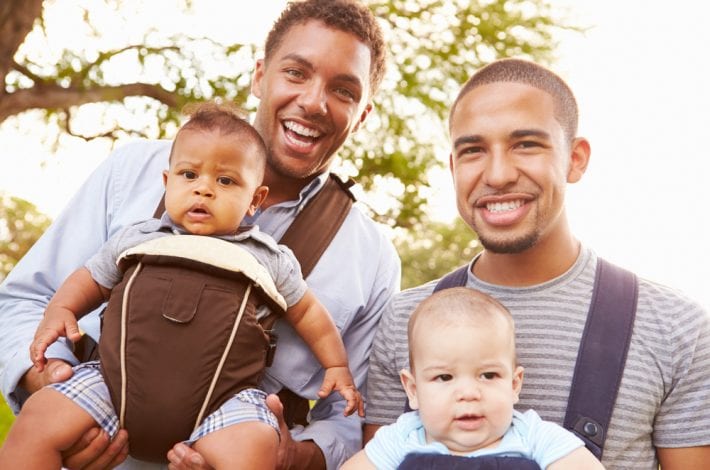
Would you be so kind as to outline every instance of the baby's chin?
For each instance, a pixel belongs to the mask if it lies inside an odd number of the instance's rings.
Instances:
[[[482,449],[496,448],[501,443],[501,438],[484,439],[482,442],[480,439],[473,438],[469,440],[460,438],[458,439],[443,439],[438,441],[444,443],[452,455],[458,455],[465,456]]]

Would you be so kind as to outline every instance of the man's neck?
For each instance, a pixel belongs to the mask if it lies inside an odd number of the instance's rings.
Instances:
[[[532,247],[520,253],[510,254],[495,253],[486,250],[480,255],[473,268],[474,275],[483,281],[492,284],[513,287],[522,287],[540,284],[546,282],[562,275],[572,267],[579,256],[581,245],[567,230],[562,237],[549,238],[545,240],[540,240]]]
[[[267,167],[264,178],[263,184],[269,187],[269,192],[266,199],[261,207],[264,208],[287,201],[296,200],[301,192],[317,175],[310,176],[304,179],[300,179],[282,175],[272,171]]]

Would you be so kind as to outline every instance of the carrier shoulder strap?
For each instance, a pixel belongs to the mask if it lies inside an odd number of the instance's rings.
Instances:
[[[564,423],[564,427],[574,432],[584,441],[587,448],[600,460],[625,364],[633,328],[638,294],[638,283],[635,275],[612,264],[602,258],[598,258],[591,304],[579,349]],[[437,283],[434,292],[442,289],[466,285],[469,265],[467,264],[446,275]]]
[[[301,266],[304,278],[308,276],[336,234],[349,213],[355,198],[349,189],[355,182],[350,179],[344,182],[337,176],[331,173],[323,187],[300,211],[279,242],[287,246],[293,251]]]
[[[323,187],[300,211],[279,242],[287,246],[293,251],[301,266],[303,277],[307,277],[315,266],[323,253],[328,247],[350,211],[355,198],[349,189],[355,182],[350,178],[344,183],[340,178],[331,173]],[[287,388],[283,388],[278,395],[284,407],[284,419],[289,429],[298,424],[305,426],[309,423],[307,418],[310,407],[307,400],[299,396]]]
[[[601,460],[609,424],[623,373],[633,328],[638,295],[638,283],[635,275],[599,258],[597,265],[593,295],[577,359],[564,423],[564,427],[571,430],[584,440],[587,447],[597,458]]]
[[[444,289],[455,287],[465,287],[468,275],[469,264],[460,267],[441,278],[435,287],[433,293],[437,292]]]

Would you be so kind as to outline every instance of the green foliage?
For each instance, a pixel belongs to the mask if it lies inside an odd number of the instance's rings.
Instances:
[[[554,58],[554,33],[560,29],[574,29],[544,0],[365,0],[380,20],[389,44],[389,69],[379,92],[374,98],[375,111],[369,115],[363,129],[352,136],[339,154],[340,171],[357,179],[365,192],[360,198],[371,209],[373,218],[391,227],[398,227],[402,238],[427,244],[426,237],[435,235],[427,227],[431,221],[426,212],[431,170],[441,166],[449,149],[446,126],[447,111],[461,84],[478,68],[498,58],[515,56],[549,64]],[[259,47],[247,44],[224,44],[213,40],[149,28],[141,34],[109,39],[103,30],[115,29],[116,24],[130,25],[140,14],[141,2],[84,2],[77,3],[84,16],[75,24],[86,33],[86,41],[49,53],[41,48],[22,45],[14,56],[15,66],[5,78],[6,95],[22,89],[42,91],[48,88],[77,91],[74,103],[43,107],[48,122],[60,125],[67,133],[84,137],[106,137],[114,139],[127,135],[152,138],[172,135],[181,122],[180,110],[186,103],[216,98],[233,101],[252,112],[256,101],[248,99],[250,81]],[[63,44],[61,37],[53,36],[51,23],[59,18],[45,14],[53,3],[45,1],[45,13],[27,37],[26,43]],[[90,107],[104,106],[103,118],[86,119],[95,130],[81,127],[81,112]],[[188,11],[200,1],[173,0]],[[210,21],[205,17],[194,18],[194,22]],[[68,21],[66,11],[61,21]],[[471,231],[462,226],[464,234]],[[412,269],[407,261],[405,270]]]
[[[344,170],[360,182],[369,198],[390,198],[373,216],[386,225],[411,228],[427,221],[425,211],[428,170],[441,164],[437,156],[448,147],[444,124],[448,108],[460,85],[480,66],[500,57],[515,56],[550,62],[555,45],[553,34],[556,29],[565,28],[563,20],[555,17],[545,0],[366,0],[385,28],[389,46],[389,71],[375,101],[375,112],[368,118],[365,131],[356,133],[340,153]],[[127,135],[155,138],[172,135],[181,120],[180,110],[186,103],[214,98],[234,101],[252,111],[255,101],[247,100],[257,47],[243,44],[221,44],[210,39],[170,34],[157,29],[145,31],[142,36],[109,41],[103,31],[107,15],[115,23],[128,25],[140,12],[140,3],[94,2],[80,8],[87,39],[81,46],[63,50],[54,57],[30,47],[21,47],[16,56],[19,66],[6,77],[6,91],[53,86],[77,91],[81,95],[72,106],[44,108],[48,121],[57,123],[73,134],[88,137],[88,130],[75,123],[85,102],[102,102],[115,112],[106,114],[94,136],[119,137]],[[34,40],[61,44],[61,37],[52,37],[51,21],[45,17],[29,34]],[[139,91],[115,87],[130,84],[145,84]],[[391,195],[381,191],[383,186],[397,189]],[[180,2],[180,7],[187,8],[200,2]],[[89,122],[96,127],[95,118]]]
[[[4,279],[7,274],[43,233],[51,222],[47,216],[38,211],[34,205],[20,198],[0,194],[0,282]],[[4,440],[11,425],[14,420],[14,415],[0,395],[0,446]]]
[[[390,54],[390,67],[381,90],[375,98],[375,111],[366,132],[355,134],[341,154],[344,160],[354,164],[357,170],[357,178],[367,191],[376,191],[383,182],[397,185],[402,189],[397,206],[378,215],[379,220],[391,226],[414,228],[426,221],[425,208],[429,169],[441,165],[441,159],[436,159],[448,146],[445,124],[449,107],[459,88],[475,70],[497,58],[514,56],[546,63],[551,60],[555,44],[553,34],[561,22],[552,15],[551,7],[543,0],[369,0],[370,7],[381,20],[387,32]]]
[[[33,204],[20,198],[0,194],[0,282],[26,252],[44,232],[51,222],[47,216],[39,212]]]
[[[14,416],[12,412],[1,396],[0,397],[0,447],[4,441],[6,437],[10,427],[14,421]]]
[[[444,274],[470,261],[482,248],[475,234],[458,216],[453,222],[447,223],[436,222],[428,224],[414,235],[410,232],[405,232],[395,240],[396,247],[400,255],[403,267],[402,280],[402,289],[410,288],[440,277]]]

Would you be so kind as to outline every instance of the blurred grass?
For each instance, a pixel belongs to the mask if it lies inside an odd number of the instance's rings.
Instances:
[[[5,402],[2,396],[0,396],[0,446],[4,441],[6,436],[14,420],[14,416],[8,405]]]

